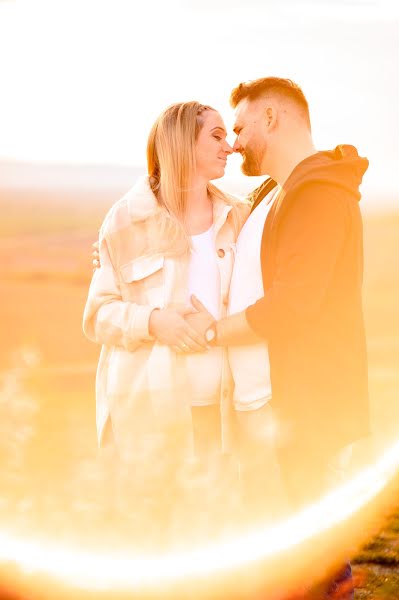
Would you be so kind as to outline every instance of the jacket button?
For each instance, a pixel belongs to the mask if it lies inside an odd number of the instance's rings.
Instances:
[[[225,256],[225,252],[223,248],[221,248],[217,250],[217,254],[219,258],[223,258]]]

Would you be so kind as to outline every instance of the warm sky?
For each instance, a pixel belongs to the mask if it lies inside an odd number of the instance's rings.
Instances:
[[[367,183],[368,188],[394,194],[399,188],[397,177],[399,126],[399,83],[397,63],[399,56],[399,2],[379,0],[197,0],[0,0],[0,158],[32,161],[144,165],[146,137],[154,119],[163,108],[175,101],[197,99],[220,110],[228,126],[232,125],[233,113],[228,104],[229,91],[240,81],[268,75],[288,76],[300,84],[309,100],[316,146],[323,149],[342,143],[353,143],[371,160]],[[238,174],[240,160],[236,156],[229,168],[230,175]]]

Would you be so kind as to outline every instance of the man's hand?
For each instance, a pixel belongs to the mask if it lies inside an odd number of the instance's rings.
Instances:
[[[246,319],[245,311],[223,318],[216,323],[216,346],[250,345],[265,341],[257,335],[251,328]],[[191,299],[192,305],[198,312],[186,315],[186,321],[205,339],[205,332],[215,321],[214,317],[196,297],[192,295]]]
[[[170,346],[178,353],[202,352],[207,350],[207,345],[204,339],[186,320],[189,315],[195,311],[192,307],[184,305],[177,305],[162,309],[154,309],[150,315],[149,326],[149,333],[157,339],[162,344]]]
[[[204,343],[206,343],[205,338],[205,332],[215,320],[213,316],[199,300],[196,296],[192,295],[191,298],[191,302],[196,312],[189,313],[185,317],[186,322],[200,335]]]
[[[92,257],[93,271],[94,271],[98,268],[100,268],[100,264],[99,247],[99,242],[97,241],[92,244],[93,251],[92,252]]]

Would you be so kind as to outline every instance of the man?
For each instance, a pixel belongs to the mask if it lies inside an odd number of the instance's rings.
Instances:
[[[284,480],[293,505],[298,507],[321,492],[327,480],[332,462],[344,448],[369,432],[366,349],[361,296],[362,272],[362,225],[358,202],[360,198],[359,186],[369,163],[351,146],[339,146],[330,152],[317,152],[312,141],[308,104],[300,88],[290,80],[269,77],[238,85],[231,94],[231,103],[236,112],[234,150],[243,156],[242,171],[247,175],[268,175],[272,178],[255,191],[255,207],[244,229],[252,217],[254,229],[257,210],[264,226],[258,250],[261,266],[263,291],[252,301],[216,324],[197,299],[192,300],[199,313],[189,317],[190,323],[203,333],[208,343],[229,346],[229,355],[234,348],[262,340],[268,345],[272,394],[271,406],[278,425],[279,458]],[[233,294],[242,295],[249,283],[242,269],[241,287],[232,281],[230,308],[239,304]],[[332,595],[339,580],[351,576],[348,566],[329,587]],[[263,363],[255,366],[267,378],[269,366],[266,355]],[[270,210],[259,209],[274,193],[274,200]],[[264,414],[254,402],[252,418]],[[333,597],[352,598],[354,593],[347,589],[344,596]],[[275,181],[278,185],[277,193],[269,192]]]

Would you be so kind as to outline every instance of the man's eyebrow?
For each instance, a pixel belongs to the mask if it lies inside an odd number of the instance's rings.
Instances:
[[[227,136],[227,133],[225,129],[219,126],[216,126],[218,127],[213,127],[215,128],[211,129],[211,133],[212,132],[216,130],[220,130],[226,134]]]

